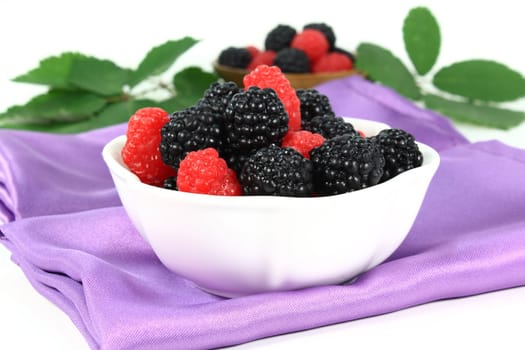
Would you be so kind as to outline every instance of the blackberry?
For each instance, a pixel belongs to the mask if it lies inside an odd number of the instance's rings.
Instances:
[[[329,48],[330,52],[335,46],[336,37],[332,27],[324,23],[312,23],[304,26],[303,29],[314,29],[319,31],[324,34],[329,44]]]
[[[303,122],[303,128],[314,133],[320,134],[327,139],[348,134],[354,136],[358,135],[352,124],[345,121],[343,117],[336,116],[332,113],[326,113],[328,114],[313,117],[309,122]]]
[[[279,51],[276,56],[274,60],[274,64],[280,68],[282,72],[289,73],[306,73],[310,71],[310,61],[304,52],[301,50],[293,48],[286,48]]]
[[[331,51],[341,53],[347,56],[355,66],[356,58],[354,54],[348,51],[338,47],[336,47]]]
[[[218,59],[218,63],[222,65],[238,68],[244,69],[248,66],[252,58],[250,53],[248,49],[244,48],[229,47],[223,50],[220,54]]]
[[[247,91],[238,93],[233,96],[225,112],[225,139],[229,147],[232,151],[246,154],[252,150],[268,146],[273,143],[280,144],[284,136],[288,130],[288,115],[285,110],[283,104],[273,89],[251,86]]]
[[[161,140],[159,148],[163,162],[177,170],[181,160],[185,157],[188,152],[202,149],[212,147],[220,150],[223,143],[222,139],[224,123],[223,116],[214,112],[205,105],[197,105],[172,113],[169,121],[165,124],[161,130]]]
[[[289,148],[282,148],[276,145],[271,145],[268,147],[262,148],[249,157],[242,170],[240,177],[240,181],[245,194],[254,195],[269,195],[303,197],[310,196],[313,188],[312,177],[312,166],[311,162],[303,157],[296,150]]]
[[[318,116],[328,114],[334,115],[330,102],[327,96],[320,93],[315,89],[297,89],[296,93],[300,101],[300,106],[302,122],[306,123],[310,122],[312,118]]]
[[[285,25],[280,24],[269,32],[266,37],[265,42],[265,49],[277,52],[285,48],[289,47],[292,40],[297,33],[295,29],[291,26]]]
[[[407,170],[420,166],[423,161],[423,157],[415,141],[413,136],[409,133],[401,129],[386,129],[381,131],[378,135],[371,137],[371,140],[377,142],[385,159],[384,172],[381,181],[381,183]]]
[[[245,163],[249,157],[252,153],[252,152],[245,153],[241,153],[234,151],[230,149],[225,149],[221,154],[221,156],[226,162],[229,168],[234,170],[239,177],[243,167]]]
[[[177,177],[175,176],[170,177],[165,179],[163,184],[163,188],[171,190],[177,190]]]
[[[314,188],[317,193],[321,195],[334,195],[353,191],[376,185],[380,180],[383,174],[383,168],[385,161],[378,144],[367,139],[350,135],[344,135],[327,140],[320,146],[313,149],[310,153],[310,157],[313,167]]]
[[[199,100],[198,104],[204,104],[214,112],[223,115],[227,106],[232,97],[237,93],[243,91],[233,82],[213,82],[209,87],[203,94],[203,98]]]

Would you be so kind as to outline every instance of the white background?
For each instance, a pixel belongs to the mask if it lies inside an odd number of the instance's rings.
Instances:
[[[35,67],[40,59],[66,51],[76,51],[102,58],[110,59],[125,67],[134,68],[150,48],[166,41],[189,35],[202,41],[183,56],[168,74],[188,65],[198,65],[211,71],[211,63],[222,49],[229,46],[263,45],[265,34],[279,23],[292,25],[298,29],[308,22],[326,22],[334,28],[338,45],[352,51],[362,42],[369,41],[389,48],[405,62],[409,62],[403,46],[401,31],[402,21],[410,8],[421,5],[429,7],[441,24],[442,50],[436,68],[461,60],[475,58],[493,59],[506,64],[523,74],[525,70],[525,41],[524,6],[522,1],[337,1],[309,1],[295,2],[273,1],[163,1],[151,0],[138,4],[93,0],[88,2],[34,1],[17,1],[3,0],[0,7],[0,112],[14,104],[21,104],[45,89],[9,80]],[[251,349],[268,348],[272,349],[367,348],[441,349],[445,348],[510,349],[523,349],[522,326],[525,322],[525,287],[471,297],[437,302],[386,315],[245,344],[241,348]],[[9,259],[9,252],[0,246],[0,349],[87,349],[87,344],[65,314],[34,291],[18,268]],[[525,123],[506,132],[457,124],[458,128],[472,141],[497,138],[511,145],[525,149]],[[512,108],[525,109],[524,99],[508,104]]]

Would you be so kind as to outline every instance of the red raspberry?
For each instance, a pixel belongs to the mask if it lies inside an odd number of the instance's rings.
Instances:
[[[247,69],[251,71],[260,65],[266,65],[270,66],[273,65],[275,57],[276,57],[276,52],[274,51],[268,50],[270,51],[264,51],[260,52],[255,56],[253,56],[252,60],[248,66]]]
[[[220,157],[216,149],[212,148],[205,148],[207,149],[189,152],[181,162],[178,170],[177,181],[177,187],[179,191],[204,194],[217,195],[227,195],[232,196],[241,194],[241,186],[234,171],[228,168],[226,161]]]
[[[324,143],[325,139],[322,135],[308,131],[300,130],[301,131],[289,132],[285,135],[282,143],[282,147],[289,147],[293,148],[303,155],[304,158],[310,159],[309,153],[312,149],[321,145]]]
[[[366,136],[364,132],[360,130],[357,130],[358,134],[363,138],[367,137]]]
[[[324,34],[317,30],[311,29],[306,29],[297,34],[292,41],[290,46],[293,48],[299,49],[305,52],[312,65],[314,63],[324,55],[328,52],[329,47],[329,43]]]
[[[175,175],[176,171],[163,163],[159,149],[161,138],[160,130],[169,119],[168,113],[161,108],[147,107],[138,110],[130,117],[126,131],[127,140],[121,152],[122,158],[127,167],[144,183],[162,187],[163,181],[167,178]]]
[[[299,130],[301,126],[300,101],[296,94],[295,90],[291,85],[287,78],[277,66],[260,65],[248,74],[244,76],[243,82],[246,90],[251,86],[256,86],[260,88],[272,88],[277,94],[284,106],[288,114],[289,119],[288,126],[289,131]]]
[[[256,47],[252,45],[248,46],[246,48],[249,52],[252,58],[252,59],[260,53],[260,50]]]
[[[335,72],[345,70],[349,70],[353,68],[353,63],[347,55],[341,53],[335,52],[330,52],[322,57],[313,65],[312,69],[313,73],[330,72]]]

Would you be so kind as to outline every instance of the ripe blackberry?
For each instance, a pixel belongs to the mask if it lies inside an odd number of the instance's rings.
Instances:
[[[209,87],[204,93],[203,98],[199,100],[198,104],[204,104],[214,112],[222,115],[232,97],[237,93],[243,91],[233,82],[213,82]]]
[[[247,153],[254,149],[265,147],[273,143],[280,144],[284,136],[288,130],[288,116],[281,101],[273,89],[252,86],[247,91],[239,93],[233,96],[225,112],[225,139],[229,148],[233,151],[243,153]]]
[[[326,38],[329,44],[329,50],[333,50],[335,46],[336,37],[332,27],[324,23],[312,23],[304,26],[303,29],[312,29],[320,31]]]
[[[173,113],[168,121],[161,130],[160,152],[164,163],[175,169],[179,167],[180,161],[185,157],[188,152],[202,149],[210,147],[217,149],[221,149],[223,143],[222,139],[223,135],[224,120],[222,115],[214,112],[204,104],[199,104]]]
[[[367,139],[350,135],[342,135],[326,141],[319,147],[313,149],[310,153],[310,157],[313,167],[314,186],[315,192],[321,195],[334,195],[353,191],[376,185],[380,180],[383,174],[383,169],[385,161],[378,144]]]
[[[303,197],[310,196],[313,188],[312,179],[312,166],[311,162],[303,157],[296,151],[290,148],[281,148],[275,145],[269,145],[271,146],[260,149],[249,158],[244,166],[240,176],[240,180],[244,193],[250,195],[267,195],[288,196]]]
[[[380,148],[385,159],[384,173],[380,181],[383,182],[407,170],[420,166],[423,161],[423,157],[414,139],[413,135],[401,129],[385,129],[371,139],[379,144]]]
[[[251,152],[242,153],[238,151],[234,151],[231,149],[227,148],[221,152],[221,156],[227,163],[229,168],[234,170],[239,177],[243,167],[249,156],[256,150],[252,150]]]
[[[279,51],[275,57],[274,64],[280,68],[282,72],[289,73],[306,73],[310,71],[310,62],[304,51],[298,49],[292,48],[286,48]]]
[[[327,96],[320,93],[315,89],[297,89],[296,93],[300,101],[301,118],[303,123],[310,122],[312,118],[318,116],[328,114],[334,114],[329,100]]]
[[[336,116],[332,113],[326,113],[328,114],[313,117],[310,121],[303,124],[303,128],[314,133],[320,134],[327,139],[348,134],[354,136],[358,135],[352,124],[345,121],[342,117]]]
[[[299,130],[301,126],[300,103],[295,91],[287,77],[282,72],[279,67],[275,66],[260,65],[248,74],[244,76],[243,81],[246,90],[251,86],[256,86],[260,88],[270,88],[275,91],[282,102],[289,117],[289,130]]]
[[[252,58],[250,51],[246,48],[229,47],[221,51],[218,59],[218,63],[222,65],[238,68],[242,68],[243,69],[247,67],[250,62]]]
[[[290,44],[297,32],[294,28],[288,25],[279,25],[271,30],[267,35],[265,41],[265,50],[271,50],[277,52],[281,50],[290,46]]]

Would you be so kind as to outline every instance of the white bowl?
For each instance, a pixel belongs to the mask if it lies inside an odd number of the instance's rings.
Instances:
[[[187,193],[163,189],[141,183],[127,168],[121,160],[121,150],[125,142],[125,136],[121,136],[107,143],[103,151],[103,157],[111,173],[121,200],[132,222],[165,266],[176,273],[194,282],[203,289],[222,296],[230,297],[272,291],[290,290],[320,285],[343,283],[381,263],[399,246],[408,233],[417,215],[429,184],[440,162],[438,153],[429,146],[418,143],[424,158],[422,166],[405,172],[385,182],[362,190],[333,196],[304,198],[269,196],[249,196],[227,197]],[[355,128],[362,131],[369,137],[388,127],[384,124],[358,119],[349,119]]]

